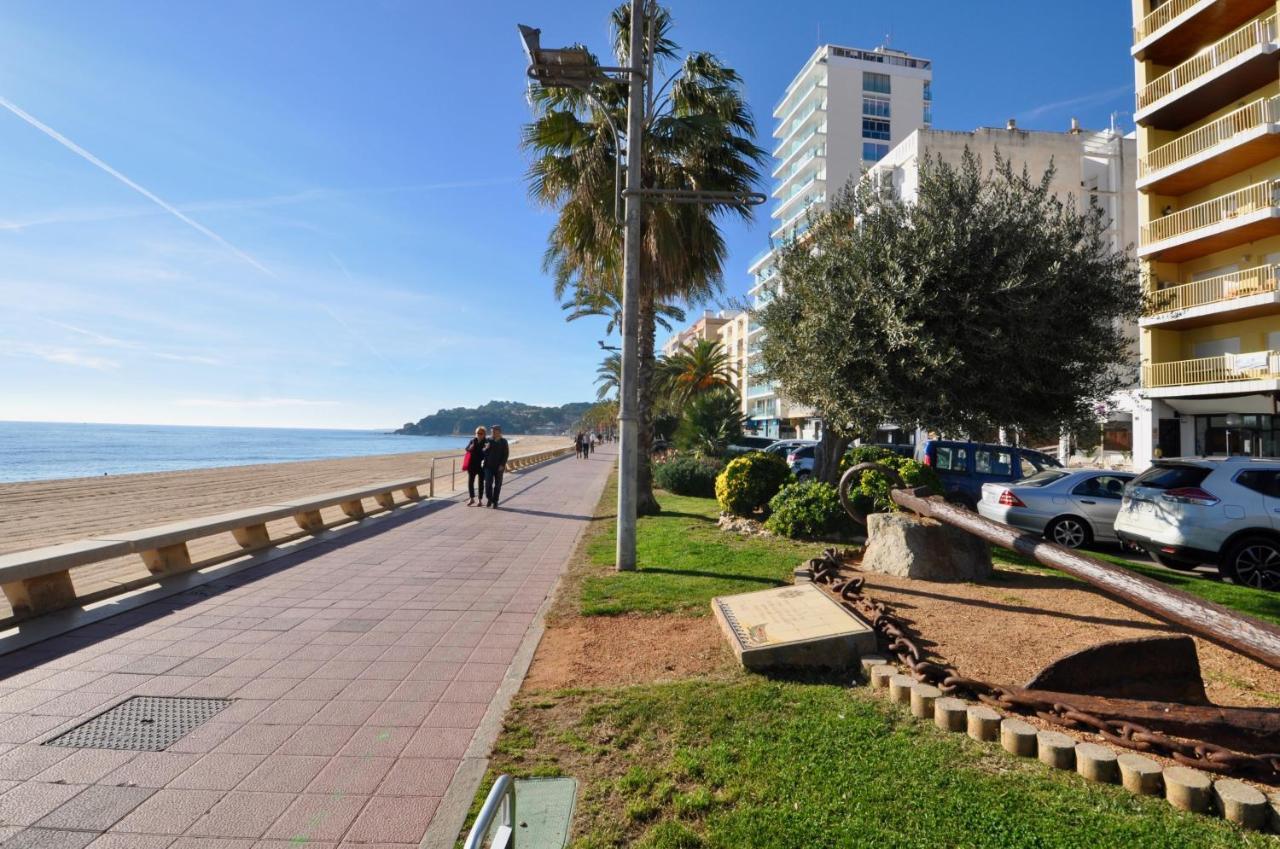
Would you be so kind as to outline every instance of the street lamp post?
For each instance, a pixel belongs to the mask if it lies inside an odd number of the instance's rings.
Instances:
[[[624,203],[624,262],[622,293],[621,385],[619,395],[619,439],[620,445],[616,552],[616,568],[622,572],[636,569],[636,540],[639,415],[638,366],[640,273],[642,242],[641,198],[650,197],[664,202],[739,205],[758,205],[766,201],[764,194],[670,189],[642,189],[642,172],[646,70],[644,65],[645,5],[652,0],[631,0],[628,67],[604,67],[597,65],[584,47],[549,49],[541,47],[540,30],[523,25],[518,26],[529,62],[527,76],[544,87],[578,89],[598,104],[615,138],[615,218],[619,197]],[[624,146],[608,109],[592,92],[592,85],[624,78],[628,81],[628,112],[625,139],[626,167],[625,182],[619,179],[620,161]]]

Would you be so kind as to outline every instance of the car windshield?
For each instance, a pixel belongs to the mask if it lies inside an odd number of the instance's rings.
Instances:
[[[1067,472],[1059,470],[1043,470],[1017,483],[1019,487],[1042,487],[1068,476]]]
[[[1131,482],[1130,487],[1144,487],[1164,490],[1177,488],[1198,486],[1210,473],[1209,469],[1197,466],[1174,464],[1163,465],[1157,464],[1140,475]]]

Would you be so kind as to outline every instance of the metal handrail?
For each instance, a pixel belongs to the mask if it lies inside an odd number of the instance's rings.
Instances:
[[[1150,151],[1147,156],[1139,159],[1139,176],[1145,178],[1164,169],[1173,167],[1243,133],[1276,122],[1280,113],[1280,97],[1264,97],[1229,113],[1214,121]]]
[[[1193,7],[1198,0],[1169,0],[1145,16],[1134,29],[1134,42],[1136,43],[1149,36],[1157,30],[1169,23]]]
[[[515,833],[516,799],[514,782],[510,775],[504,774],[498,777],[491,789],[469,833],[463,849],[482,849],[497,816],[501,814],[502,820],[490,845],[491,849],[515,849]]]
[[[1153,80],[1136,93],[1137,109],[1142,110],[1206,75],[1249,50],[1276,39],[1277,14],[1273,13],[1252,21]]]

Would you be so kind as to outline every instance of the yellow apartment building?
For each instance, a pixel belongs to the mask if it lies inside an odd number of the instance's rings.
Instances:
[[[1135,458],[1141,454],[1138,442],[1149,437],[1155,456],[1226,455],[1280,456],[1280,293],[1276,290],[1280,269],[1280,35],[1276,0],[1133,0],[1139,209],[1139,260],[1149,302],[1140,324],[1143,433],[1135,414]]]

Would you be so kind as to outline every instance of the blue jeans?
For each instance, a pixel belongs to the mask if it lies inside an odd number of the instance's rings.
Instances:
[[[492,504],[497,504],[500,496],[504,472],[503,468],[484,468],[485,496],[488,502]]]

